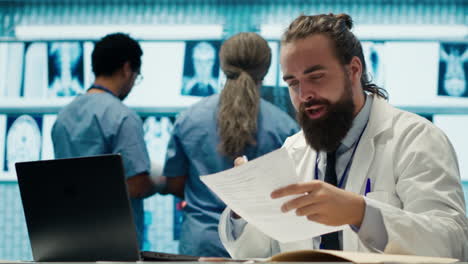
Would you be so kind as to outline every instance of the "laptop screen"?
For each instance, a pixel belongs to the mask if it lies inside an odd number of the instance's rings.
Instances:
[[[139,260],[139,252],[135,227],[126,188],[123,166],[120,155],[104,155],[99,156],[16,163],[17,176],[33,255],[35,261],[134,261]]]

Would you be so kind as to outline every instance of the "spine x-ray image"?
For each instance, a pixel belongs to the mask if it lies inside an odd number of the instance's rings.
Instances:
[[[58,97],[75,96],[84,92],[83,85],[84,78],[83,73],[83,47],[81,42],[53,42],[49,43],[48,50],[49,60],[48,64],[49,68],[49,82],[48,97]]]
[[[172,123],[168,117],[162,117],[158,120],[155,116],[150,116],[145,119],[143,124],[144,134],[144,138],[149,155],[152,162],[157,162],[163,165],[165,158],[166,152],[173,126]]]
[[[468,69],[468,44],[441,44],[440,51],[439,70],[438,91],[438,95],[444,96],[461,97],[468,97],[467,81]]]
[[[184,63],[183,81],[181,93],[182,95],[201,96],[208,96],[219,92],[218,80],[219,72],[219,66],[218,53],[220,45],[220,41],[187,41],[186,45]]]
[[[40,128],[42,120],[39,118],[36,119],[29,115],[22,115],[16,118],[14,117],[7,117],[6,153],[3,171],[11,173],[15,171],[15,163],[25,161],[34,161],[40,159],[42,140]]]
[[[167,196],[155,195],[144,200],[145,214],[145,229],[143,249],[161,251],[172,253],[177,253],[178,243],[178,235],[180,232],[180,228],[182,213],[175,207],[180,200],[172,196]],[[164,164],[167,148],[171,135],[173,127],[173,121],[168,117],[164,117],[158,118],[154,116],[148,116],[143,123],[144,137],[149,156],[152,165],[156,163],[161,165]]]

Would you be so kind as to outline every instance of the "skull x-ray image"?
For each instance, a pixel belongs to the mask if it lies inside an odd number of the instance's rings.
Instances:
[[[48,44],[48,52],[49,60],[48,64],[49,72],[49,82],[48,97],[60,97],[75,96],[84,92],[83,85],[84,76],[83,71],[83,47],[81,42],[53,42]]]
[[[219,92],[218,78],[219,74],[219,66],[218,53],[220,45],[220,41],[187,41],[186,44],[184,63],[183,80],[181,93],[182,95],[201,96],[208,96]]]
[[[467,79],[468,71],[468,44],[441,44],[440,49],[438,91],[438,95],[456,97],[468,97]]]
[[[385,43],[383,42],[362,42],[363,53],[366,64],[367,69],[367,73],[370,81],[380,87],[384,88],[385,76],[385,66],[383,58],[385,56],[383,51]]]
[[[16,118],[9,116],[7,120],[6,152],[4,166],[4,171],[11,172],[15,171],[15,162],[32,161],[40,160],[42,140],[40,126],[43,124],[37,124],[42,122],[40,118],[35,119],[30,115],[22,115]]]

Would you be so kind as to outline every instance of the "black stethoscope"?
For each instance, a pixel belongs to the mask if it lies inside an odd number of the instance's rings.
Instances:
[[[341,189],[343,186],[345,178],[346,178],[352,163],[354,156],[355,153],[360,142],[362,136],[367,126],[367,122],[359,137],[355,145],[351,156],[350,159],[347,164],[344,171],[339,183],[337,186],[337,187]],[[319,179],[318,172],[319,174],[318,167],[318,163],[319,153],[317,153],[315,164],[315,179],[318,180],[320,180]]]

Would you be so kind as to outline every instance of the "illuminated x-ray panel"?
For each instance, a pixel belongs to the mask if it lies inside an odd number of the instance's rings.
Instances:
[[[84,92],[83,83],[84,74],[83,73],[83,45],[79,42],[53,42],[48,44],[48,59],[49,57],[48,66],[49,70],[48,79],[48,88],[47,97],[51,98],[58,97],[62,97],[75,96]]]
[[[58,115],[45,115],[43,116],[42,129],[42,138],[41,159],[43,160],[54,159],[54,155],[53,144],[51,136],[52,127],[56,120],[57,116]]]
[[[288,87],[288,85],[283,79],[283,71],[282,71],[280,62],[281,56],[280,58],[281,53],[279,53],[278,56],[278,76],[277,74],[278,82],[279,86],[284,87]],[[280,50],[281,52],[281,49]]]
[[[5,144],[6,132],[7,120],[7,116],[5,115],[0,115],[0,173],[0,179],[3,179],[7,177],[7,176],[4,171],[5,151]]]
[[[452,144],[455,149],[458,159],[460,168],[460,172],[462,180],[468,181],[468,146],[467,133],[468,115],[435,115],[433,120],[434,124],[443,130],[446,134],[450,140]]]
[[[42,137],[40,128],[42,124],[42,117],[34,117],[30,115],[21,115],[19,116],[8,116],[7,121],[7,131],[5,141],[5,148],[3,172],[11,177],[15,174],[15,162],[40,160],[41,156]]]
[[[181,96],[180,91],[182,83],[184,55],[185,43],[181,41],[179,42],[140,42],[143,51],[141,71],[143,78],[142,82],[134,87],[125,101],[129,106],[140,107],[186,107],[198,101],[201,97]]]
[[[185,48],[183,79],[181,91],[181,95],[200,96],[208,96],[219,92],[220,88],[218,84],[219,68],[219,60],[218,55],[221,42],[219,41],[187,41]]]
[[[158,120],[155,116],[150,116],[145,119],[143,125],[144,133],[144,137],[149,155],[152,162],[156,162],[160,164],[164,163],[167,147],[171,134],[173,126],[172,123],[168,117],[162,117]]]
[[[0,99],[7,98],[19,98],[21,95],[21,87],[23,75],[23,71],[24,51],[25,47],[24,43],[19,43],[14,42],[12,43],[0,43]]]
[[[24,161],[32,161],[42,159],[54,159],[53,147],[51,137],[51,129],[56,119],[56,115],[46,115],[42,116],[36,115],[0,115],[0,167],[1,169],[0,178],[11,180],[16,178],[14,163]]]
[[[89,88],[92,84],[94,81],[95,77],[93,72],[92,71],[92,52],[94,48],[94,43],[92,42],[85,42],[83,45],[83,53],[84,73],[84,88],[85,90]]]
[[[163,195],[155,195],[144,200],[145,214],[145,235],[143,247],[144,250],[153,250],[173,253],[177,253],[178,243],[174,238],[174,233],[177,228],[174,219],[176,212],[173,195],[161,196]],[[145,119],[143,124],[144,132],[144,137],[152,166],[156,164],[161,166],[164,162],[168,144],[173,127],[172,121],[167,117],[158,118],[154,116],[150,116]]]
[[[37,43],[27,43],[26,48],[25,63],[24,76],[23,93],[23,97],[28,98],[44,98],[46,94],[47,88],[48,72],[47,47],[47,43],[35,42]]]
[[[367,73],[370,81],[380,87],[385,87],[385,62],[384,58],[385,54],[385,43],[381,42],[371,42],[365,41],[367,42],[362,42],[363,53],[366,64],[367,69]]]
[[[277,84],[277,78],[279,65],[278,54],[279,47],[279,43],[274,41],[269,41],[268,44],[271,50],[271,64],[267,74],[264,78],[263,83],[264,86],[276,86]]]
[[[445,96],[468,98],[468,86],[467,82],[468,74],[468,45],[463,43],[464,44],[441,44],[440,51],[438,89],[438,95]]]
[[[440,44],[437,42],[386,42],[385,49],[386,73],[385,88],[389,91],[391,103],[398,106],[449,107],[468,107],[468,98],[449,96],[443,96],[438,94],[438,82],[440,58]],[[453,78],[441,77],[444,79],[457,84],[459,87],[460,80],[454,82]]]
[[[174,196],[170,195],[162,195],[156,194],[144,200],[145,216],[145,235],[143,245],[143,250],[158,251],[172,253],[178,253],[178,241],[173,239],[174,229],[174,217],[175,213],[174,202]]]

